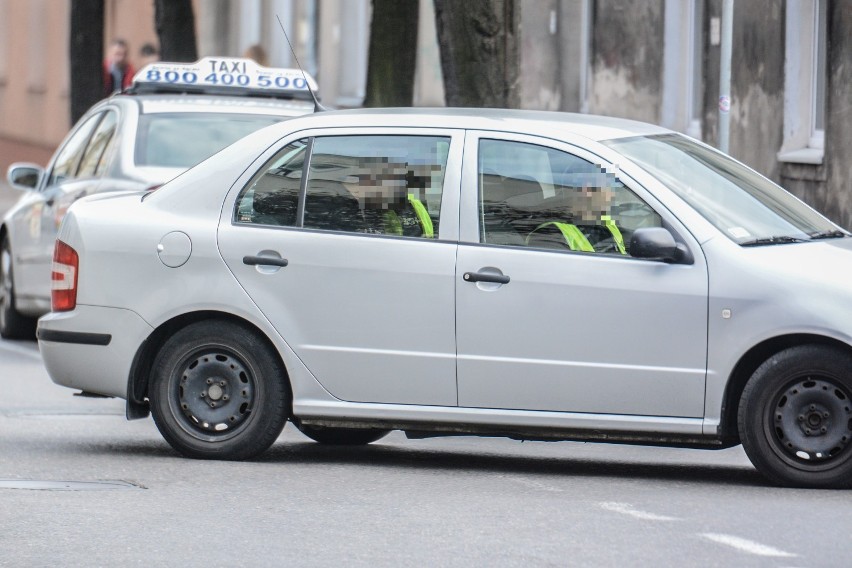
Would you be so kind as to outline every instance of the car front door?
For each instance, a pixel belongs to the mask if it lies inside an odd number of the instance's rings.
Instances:
[[[49,310],[50,284],[50,270],[56,234],[61,217],[57,218],[57,212],[66,192],[79,192],[81,184],[85,186],[91,182],[77,179],[77,172],[89,142],[104,113],[97,113],[84,120],[69,136],[55,157],[37,193],[26,208],[18,212],[14,220],[15,230],[12,247],[16,270],[15,277],[16,297],[25,302],[41,302]]]
[[[301,137],[278,148],[246,185],[220,223],[219,246],[224,259],[245,290],[323,387],[335,397],[346,401],[456,406],[454,283],[458,224],[457,194],[461,168],[462,134],[449,131],[388,129]]]
[[[699,247],[676,221],[657,213],[664,210],[647,194],[634,192],[601,165],[601,160],[579,148],[533,138],[470,132],[467,137],[461,201],[461,231],[456,280],[459,406],[468,407],[629,415],[702,417],[706,368],[707,270]],[[666,226],[693,251],[690,263],[673,264],[632,258],[629,253],[629,236],[638,228]]]

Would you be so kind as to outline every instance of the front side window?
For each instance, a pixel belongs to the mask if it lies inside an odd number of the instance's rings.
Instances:
[[[768,179],[723,154],[677,133],[612,140],[604,143],[640,166],[673,191],[727,236],[742,246],[780,244],[816,238],[845,237],[846,233]]]
[[[117,114],[109,110],[104,117],[93,134],[89,143],[83,155],[78,172],[78,177],[88,177],[97,175],[103,172],[107,155],[107,149],[113,139],[117,125]]]
[[[283,117],[260,115],[249,115],[217,113],[154,113],[140,115],[135,150],[135,165],[140,166],[170,167],[187,169],[197,164],[238,140],[257,130],[281,121]]]
[[[48,185],[54,185],[68,179],[72,179],[76,177],[78,166],[87,143],[93,131],[103,115],[98,114],[91,117],[79,128],[76,131],[63,147],[55,161],[48,180]]]
[[[304,228],[360,233],[429,238],[437,238],[442,189],[450,143],[448,136],[340,136],[315,138],[313,143],[304,209]]]
[[[539,145],[499,140],[481,140],[479,147],[479,190],[480,242],[488,244],[531,247],[568,251],[629,255],[629,238],[636,229],[643,227],[660,227],[662,220],[649,206],[602,167],[570,154]]]

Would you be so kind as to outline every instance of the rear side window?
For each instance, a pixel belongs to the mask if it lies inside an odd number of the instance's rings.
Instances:
[[[307,154],[307,140],[300,140],[287,145],[268,162],[241,193],[237,200],[236,215],[236,222],[280,226],[296,226],[301,183],[305,159]]]
[[[259,172],[237,200],[236,222],[306,228],[341,232],[427,238],[437,238],[443,183],[451,138],[431,136],[387,136],[330,136],[298,141],[284,148]],[[302,184],[305,156],[310,151],[307,179]]]

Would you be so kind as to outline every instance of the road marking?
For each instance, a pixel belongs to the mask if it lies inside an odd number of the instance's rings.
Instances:
[[[775,548],[742,538],[731,535],[712,533],[703,533],[701,536],[715,542],[726,545],[741,551],[752,554],[761,556],[780,557],[794,557],[798,555],[790,553]]]
[[[0,350],[4,350],[26,356],[30,358],[38,361],[42,361],[39,351],[35,351],[7,342],[0,342]]]
[[[522,478],[514,478],[513,476],[510,480],[534,489],[550,492],[562,492],[565,490],[539,481]]]
[[[680,519],[673,517],[652,513],[634,509],[631,504],[615,502],[602,502],[597,505],[606,510],[630,516],[641,520],[664,521],[679,521]]]

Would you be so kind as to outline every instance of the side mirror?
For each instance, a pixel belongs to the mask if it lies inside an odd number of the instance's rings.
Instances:
[[[686,260],[689,254],[685,246],[676,242],[672,234],[667,229],[660,227],[648,227],[635,230],[629,242],[629,252],[632,257],[660,261],[668,263],[682,262]]]
[[[9,166],[7,173],[7,179],[9,183],[13,188],[26,191],[35,189],[38,185],[42,175],[44,174],[44,169],[36,164],[26,163],[15,163]]]

